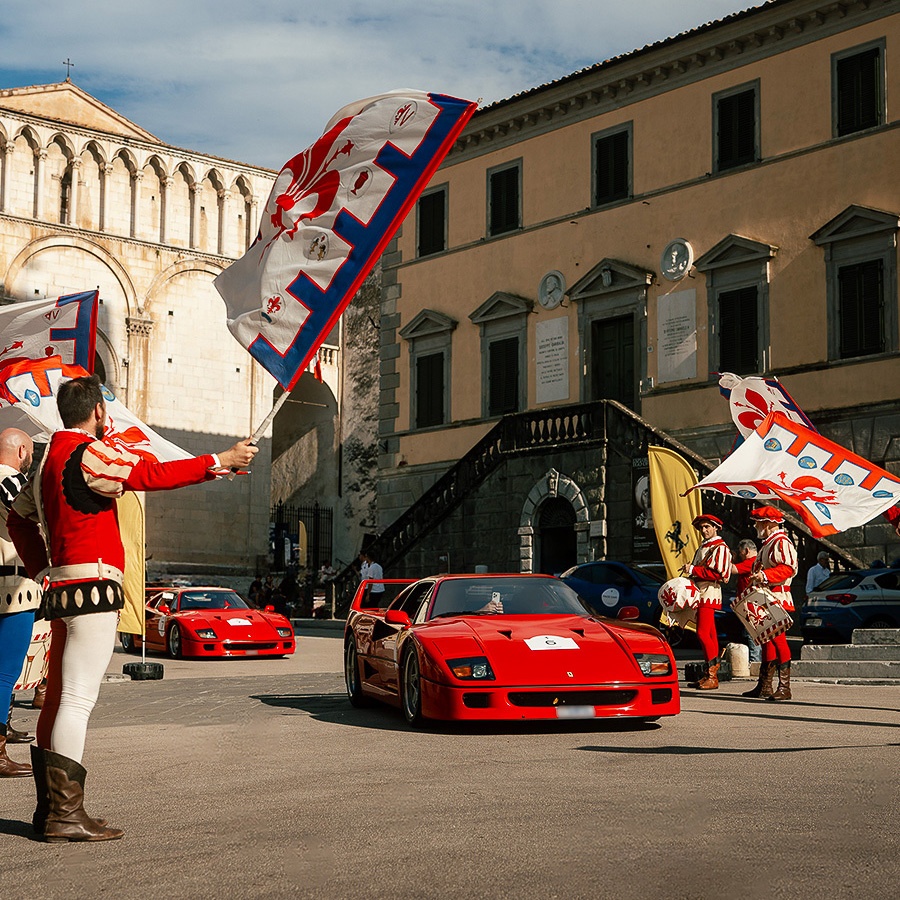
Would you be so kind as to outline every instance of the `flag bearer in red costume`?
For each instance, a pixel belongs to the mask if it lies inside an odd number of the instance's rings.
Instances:
[[[694,518],[692,524],[700,532],[702,543],[696,552],[691,564],[683,567],[683,574],[695,583],[699,591],[700,597],[697,620],[697,634],[706,656],[706,672],[697,685],[701,690],[716,689],[719,685],[717,676],[720,664],[717,632],[715,625],[715,610],[722,607],[722,583],[727,582],[731,576],[732,558],[730,550],[720,535],[723,524],[717,517],[703,514]]]
[[[791,583],[798,570],[797,549],[783,529],[784,516],[779,510],[771,506],[762,506],[751,511],[750,516],[762,544],[753,565],[750,580],[750,584],[766,586],[773,594],[776,603],[790,614],[795,610],[790,588]],[[791,656],[786,634],[782,633],[762,645],[763,659],[761,663],[759,681],[756,687],[743,695],[771,700],[791,700],[790,680]],[[779,687],[772,693],[772,679],[777,668]]]
[[[176,488],[215,479],[217,469],[246,466],[258,450],[246,440],[221,453],[162,463],[147,460],[102,441],[107,412],[97,375],[68,381],[59,387],[57,402],[64,429],[54,434],[35,477],[18,496],[8,516],[8,531],[31,577],[45,584],[41,610],[52,629],[47,695],[38,723],[32,765],[38,799],[32,825],[48,841],[102,841],[120,838],[124,832],[88,815],[83,807],[85,770],[81,763],[88,721],[113,650],[119,610],[125,605],[122,582],[125,560],[115,502],[126,490],[144,491]],[[46,546],[40,534],[39,522],[46,537]]]

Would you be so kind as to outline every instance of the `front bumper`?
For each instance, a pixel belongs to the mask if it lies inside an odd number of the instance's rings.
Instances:
[[[254,641],[250,640],[238,641],[204,640],[186,634],[183,638],[182,652],[185,657],[242,657],[265,656],[286,656],[295,653],[295,638],[282,638],[264,641]]]
[[[652,718],[677,715],[680,711],[680,697],[677,679],[668,678],[653,682],[584,685],[528,686],[505,687],[494,684],[452,686],[422,681],[422,713],[427,718],[441,720],[534,720],[612,718]]]

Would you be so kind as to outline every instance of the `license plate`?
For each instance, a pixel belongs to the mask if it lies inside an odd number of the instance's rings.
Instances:
[[[557,717],[561,719],[583,719],[596,717],[596,710],[594,706],[570,705],[572,706],[556,706]]]
[[[822,618],[808,618],[805,624],[809,627],[822,627]]]

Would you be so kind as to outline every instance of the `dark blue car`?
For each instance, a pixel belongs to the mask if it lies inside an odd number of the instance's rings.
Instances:
[[[624,607],[635,607],[638,611],[637,620],[654,625],[658,623],[659,610],[658,591],[665,578],[649,567],[631,566],[620,562],[605,560],[585,563],[572,567],[560,575],[561,580],[578,593],[587,604],[600,615],[617,618]]]
[[[805,642],[816,643],[850,642],[855,628],[900,628],[900,568],[893,567],[841,572],[830,576],[811,593],[801,612],[801,629]]]

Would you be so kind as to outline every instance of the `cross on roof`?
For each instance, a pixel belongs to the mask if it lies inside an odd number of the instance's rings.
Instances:
[[[70,69],[76,65],[67,57],[67,58],[62,64],[67,67],[67,71],[66,80],[69,81],[70,79]]]

